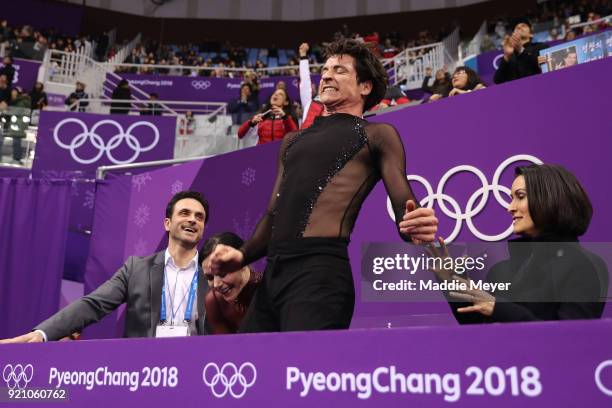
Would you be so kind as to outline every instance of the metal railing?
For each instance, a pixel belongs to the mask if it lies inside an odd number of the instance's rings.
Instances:
[[[155,161],[134,163],[122,165],[102,166],[98,167],[96,173],[96,180],[102,180],[107,172],[114,171],[119,171],[124,170],[129,174],[129,170],[143,168],[151,167],[164,166],[176,165],[188,162],[207,159],[212,156],[200,156],[196,157],[177,159],[161,160]]]
[[[116,109],[122,113],[128,114],[131,113],[145,115],[171,115],[176,116],[187,113],[189,110],[194,114],[199,114],[215,116],[220,115],[225,115],[227,112],[227,103],[219,102],[174,101],[162,100],[117,99],[101,98],[88,98],[76,101],[67,107],[68,110],[76,111],[83,102],[87,102],[90,107],[92,105],[107,108],[107,112],[96,112],[99,113],[107,113],[112,109]]]
[[[458,61],[464,61],[464,60],[481,53],[482,44],[487,34],[487,21],[484,21],[475,35],[472,40],[465,44],[460,44],[458,50]]]
[[[132,51],[141,41],[142,36],[139,32],[133,39],[122,47],[115,55],[108,59],[107,63],[112,66],[113,64],[120,63],[124,62],[127,57],[129,56]]]
[[[117,73],[128,72],[143,74],[156,74],[182,76],[198,76],[204,73],[215,73],[216,76],[233,77],[244,76],[245,73],[250,72],[258,73],[260,77],[264,77],[272,75],[280,75],[283,73],[289,73],[297,76],[299,69],[299,65],[259,68],[239,68],[215,66],[211,67],[207,66],[193,66],[179,65],[157,64],[140,64],[116,62],[109,61],[108,65],[111,70]],[[323,64],[310,64],[310,68],[321,68]]]
[[[597,20],[573,24],[569,25],[569,29],[580,28],[591,25],[597,25],[604,22],[608,24],[612,24],[612,15],[608,15]]]

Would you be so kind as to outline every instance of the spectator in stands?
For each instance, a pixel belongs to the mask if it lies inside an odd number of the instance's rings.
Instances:
[[[475,71],[468,67],[464,66],[461,66],[456,68],[452,76],[452,83],[453,89],[449,92],[448,96],[450,97],[466,93],[485,88],[485,87],[478,75]]]
[[[98,38],[98,40],[96,46],[95,53],[98,61],[104,61],[108,50],[110,40],[107,32],[103,32]]]
[[[240,97],[236,100],[232,101],[228,106],[228,110],[232,117],[234,124],[242,124],[246,120],[252,117],[257,110],[257,106],[255,102],[251,99],[251,87],[246,83],[242,83],[240,89]]]
[[[494,283],[511,283],[507,290],[487,291],[469,288],[469,283],[464,275],[460,276],[451,269],[439,269],[433,270],[441,281],[452,280],[468,284],[468,290],[458,290],[444,293],[453,300],[451,310],[460,324],[549,320],[592,319],[601,317],[605,306],[609,279],[606,265],[601,258],[578,245],[578,238],[586,232],[590,223],[593,210],[587,194],[575,176],[563,167],[555,165],[531,165],[516,168],[511,191],[512,201],[507,211],[512,215],[514,232],[520,237],[509,241],[510,259],[492,265],[485,280]],[[432,255],[449,258],[448,252],[440,238],[441,254],[431,245]]]
[[[308,52],[310,48],[308,43],[302,43],[298,50],[300,58],[299,67],[299,84],[300,98],[302,109],[302,122],[300,128],[305,129],[311,126],[315,118],[323,113],[324,107],[316,93],[317,86],[313,86],[310,75]]]
[[[186,110],[184,117],[181,117],[179,121],[179,135],[191,135],[195,133],[197,123],[193,114],[192,110]]]
[[[408,104],[410,101],[408,97],[402,92],[399,86],[389,86],[386,91],[385,95],[379,104],[372,108],[371,110],[383,109],[391,106],[395,106],[404,104]]]
[[[286,91],[287,89],[285,81],[281,80],[279,81],[278,81],[275,87],[275,89],[282,89]]]
[[[31,110],[41,110],[45,108],[48,104],[47,94],[44,91],[44,86],[42,82],[37,82],[30,93],[31,103]]]
[[[85,112],[86,108],[89,104],[89,96],[85,91],[86,85],[78,80],[76,83],[76,90],[69,95],[65,100],[65,104],[69,106],[71,111]]]
[[[208,258],[216,246],[220,244],[229,246],[236,249],[241,248],[244,242],[239,236],[230,232],[224,232],[213,236],[206,241],[199,253],[199,262],[210,287],[205,297],[205,308],[207,312],[207,321],[213,334],[237,333],[241,322],[262,279],[263,273],[255,272],[248,264],[238,271],[222,275],[214,275],[204,266],[208,264]]]
[[[258,145],[282,139],[289,132],[296,130],[298,128],[290,113],[291,102],[286,92],[282,89],[278,89],[271,95],[269,105],[264,106],[265,111],[256,115],[251,119],[244,122],[238,131],[238,137],[243,138],[250,132],[256,132],[258,136]]]
[[[35,327],[33,331],[11,339],[0,340],[0,344],[52,341],[60,339],[97,322],[123,304],[127,304],[123,337],[161,337],[164,326],[172,325],[176,330],[175,336],[201,335],[206,334],[204,298],[208,285],[197,265],[198,258],[197,249],[209,218],[209,205],[199,192],[192,191],[182,191],[175,194],[167,204],[165,217],[163,223],[168,236],[168,246],[163,250],[144,257],[130,257],[117,271],[113,276],[92,292],[70,304]],[[169,282],[178,282],[175,298],[169,289],[165,291],[165,304],[169,305],[173,298],[178,299],[185,297],[185,302],[174,306],[177,310],[171,313],[168,306],[165,316],[161,316],[162,289],[165,276]],[[184,318],[187,311],[189,289],[195,273],[199,273],[195,293],[192,299],[192,314],[187,316],[187,323]]]
[[[158,93],[151,93],[149,96],[149,102],[145,106],[140,112],[141,115],[145,115],[162,116],[163,109],[160,104],[156,102],[159,98]]]
[[[250,86],[251,90],[251,94],[250,98],[255,104],[259,109],[260,101],[259,103],[260,84],[257,75],[254,71],[247,71],[244,75],[244,82]]]
[[[131,93],[129,83],[126,79],[122,79],[118,84],[112,94],[111,99],[112,99],[110,111],[111,114],[129,114],[131,107],[131,102],[128,101],[131,100]]]
[[[14,162],[23,166],[22,158],[23,154],[21,143],[25,136],[25,128],[27,128],[31,114],[30,110],[31,102],[30,96],[22,92],[21,88],[15,86],[11,91],[11,98],[9,102],[9,115],[11,118],[7,125],[10,128],[9,133],[13,140],[13,149],[12,153]]]
[[[9,88],[7,79],[5,75],[0,75],[0,109],[5,110],[6,110],[11,98],[11,89]]]
[[[425,71],[425,77],[423,81],[422,90],[432,94],[429,100],[432,101],[447,97],[449,93],[453,88],[451,79],[451,75],[447,72],[445,68],[437,70],[436,73],[435,79],[432,85],[430,87],[429,83],[432,73],[432,67],[427,67]]]
[[[3,66],[0,70],[0,75],[4,75],[5,76],[7,80],[7,84],[9,88],[12,88],[13,83],[15,74],[15,69],[13,65],[13,61],[12,57],[7,55],[3,59]]]
[[[533,35],[531,25],[527,22],[521,22],[515,26],[513,34],[504,38],[503,48],[504,56],[499,65],[494,77],[494,82],[498,84],[541,73],[540,64],[545,63],[546,57],[539,57],[539,51],[549,47],[545,44],[532,42]]]

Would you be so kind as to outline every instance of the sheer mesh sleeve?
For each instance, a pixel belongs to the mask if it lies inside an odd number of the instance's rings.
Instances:
[[[372,123],[366,127],[369,143],[374,154],[375,166],[377,166],[387,192],[390,198],[395,216],[396,224],[400,237],[405,241],[411,241],[410,235],[399,232],[399,224],[402,220],[405,210],[406,200],[413,200],[418,208],[420,203],[415,197],[407,180],[406,175],[405,153],[402,141],[397,131],[393,126],[386,124]]]
[[[244,265],[247,265],[261,258],[266,255],[268,244],[271,238],[272,232],[272,226],[274,214],[276,206],[276,200],[284,173],[283,158],[288,147],[297,136],[297,132],[290,132],[282,140],[278,158],[278,170],[272,193],[265,213],[258,223],[252,236],[240,249],[244,256]]]

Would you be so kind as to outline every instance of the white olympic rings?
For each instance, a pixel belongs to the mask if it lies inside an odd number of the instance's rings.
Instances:
[[[510,164],[519,161],[526,161],[538,164],[543,164],[541,160],[534,156],[525,154],[510,157],[502,162],[494,172],[492,183],[489,184],[487,178],[483,172],[474,166],[466,165],[460,165],[452,168],[443,175],[439,182],[435,194],[430,183],[423,177],[416,175],[407,175],[408,181],[414,181],[424,185],[427,195],[419,202],[423,206],[431,209],[436,202],[444,215],[455,220],[455,225],[450,235],[445,238],[445,242],[452,242],[460,233],[463,221],[465,221],[471,233],[482,241],[496,241],[503,240],[511,234],[513,229],[512,225],[502,232],[496,235],[488,235],[479,231],[474,224],[473,217],[480,213],[487,203],[491,191],[496,200],[502,207],[507,208],[511,204],[502,197],[501,192],[510,198],[511,192],[509,188],[499,184],[502,173]],[[454,175],[461,172],[469,172],[475,174],[483,185],[469,197],[464,213],[460,208],[459,203],[452,197],[443,192],[446,182]],[[387,198],[387,209],[391,219],[396,220],[390,198]],[[449,210],[445,202],[449,203],[453,210]],[[478,204],[474,205],[479,198]]]
[[[53,131],[54,140],[59,147],[70,151],[72,159],[81,164],[90,164],[96,162],[105,154],[108,159],[114,164],[126,164],[134,162],[141,153],[149,151],[156,147],[160,138],[159,130],[153,123],[144,121],[137,121],[130,125],[125,132],[119,123],[110,119],[101,120],[92,126],[91,130],[88,130],[87,126],[82,120],[75,118],[65,118],[56,125]],[[145,147],[141,146],[140,142],[131,132],[139,126],[144,126],[149,128],[153,131],[154,139],[149,145]],[[60,140],[60,130],[64,125],[69,123],[75,123],[81,128],[81,132],[72,138],[71,142],[67,144]],[[84,145],[88,140],[99,151],[91,158],[85,159],[78,156],[75,150]],[[133,154],[128,158],[124,160],[120,160],[113,156],[113,150],[119,147],[125,141],[128,147],[133,150]],[[117,133],[105,143],[103,139],[96,131],[103,125],[109,125],[115,127]]]
[[[14,365],[10,364],[6,364],[2,372],[2,377],[6,384],[9,389],[25,389],[33,377],[33,366],[30,364],[25,365],[19,364]]]
[[[225,363],[221,368],[214,362],[210,362],[204,367],[202,375],[205,385],[209,386],[214,396],[218,398],[224,397],[228,392],[233,397],[237,399],[242,398],[245,394],[248,388],[252,386],[255,382],[257,375],[255,366],[249,362],[245,362],[238,369],[234,363],[229,362]],[[246,377],[251,377],[251,375],[245,376],[244,372],[248,368],[252,373],[252,377],[249,382]],[[217,384],[221,384],[224,388],[219,393],[216,387]],[[237,393],[235,386],[239,389]],[[212,378],[211,374],[212,369]]]
[[[208,89],[211,85],[211,82],[207,80],[193,80],[191,83],[192,87],[198,90],[204,90]]]

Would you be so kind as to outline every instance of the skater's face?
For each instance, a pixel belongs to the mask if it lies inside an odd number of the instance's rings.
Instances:
[[[322,69],[321,74],[322,74],[319,86],[319,91],[320,101],[325,105],[328,110],[337,110],[338,107],[359,105],[363,106],[365,98],[372,91],[372,84],[368,81],[360,83],[358,81],[354,58],[348,55],[340,55],[338,56],[331,56],[326,62]]]
[[[224,300],[230,303],[235,301],[242,290],[248,282],[250,277],[250,270],[247,265],[240,270],[222,275],[214,275],[211,271],[206,268],[208,264],[210,256],[203,260],[201,265],[204,275],[212,289],[221,295]]]

